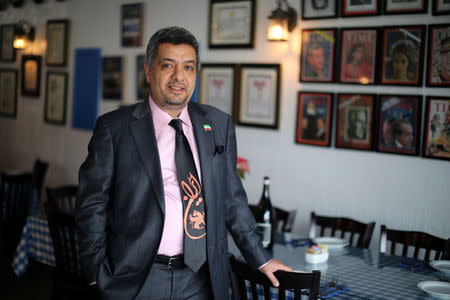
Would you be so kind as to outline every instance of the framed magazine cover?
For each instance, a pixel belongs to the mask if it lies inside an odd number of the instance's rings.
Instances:
[[[431,0],[433,1],[432,10],[432,14],[435,15],[445,15],[450,14],[450,1],[446,0]]]
[[[302,41],[300,61],[300,81],[305,82],[333,82],[334,80],[335,48],[337,36],[337,31],[333,28],[325,28],[323,29],[304,29],[302,32]]]
[[[252,0],[234,1],[236,0],[210,0],[209,9],[209,48],[254,48],[255,11],[256,1]]]
[[[381,11],[380,6],[380,0],[342,0],[341,17],[353,17],[364,16],[379,15]]]
[[[203,104],[209,104],[229,114],[234,116],[236,93],[237,64],[219,64],[205,63],[201,65],[200,74],[200,93],[199,102]]]
[[[333,18],[338,18],[338,0],[301,0],[301,4],[302,18],[304,20],[320,19]]]
[[[274,129],[278,128],[280,100],[279,102],[280,78],[280,64],[243,64],[240,66],[239,85],[239,95],[238,124],[242,125],[258,127]]]
[[[426,14],[428,11],[428,0],[384,0],[383,10],[383,14],[389,15],[390,14]]]
[[[373,140],[375,108],[375,95],[371,94],[338,94],[337,99],[337,112],[335,144],[336,148],[348,148],[364,150],[373,150]]]
[[[450,24],[437,24],[428,26],[428,56],[426,85],[432,87],[450,87]]]
[[[131,4],[122,4],[121,9],[121,45],[124,47],[139,47],[142,45],[143,23],[143,3],[133,3]]]
[[[422,79],[423,69],[423,56],[425,45],[425,26],[397,26],[393,27],[383,27],[383,52],[381,64],[380,83],[387,85],[397,85],[422,86],[423,78]]]
[[[17,98],[18,76],[18,71],[14,69],[0,69],[0,117],[16,118],[17,112]]]
[[[22,55],[21,78],[21,96],[27,96],[38,97],[40,96],[41,74],[41,63],[42,57],[33,55]]]
[[[375,28],[345,28],[341,30],[340,45],[340,61],[338,64],[338,79],[340,83],[367,84],[374,84],[376,77],[376,64],[378,37],[378,30]]]
[[[402,95],[379,95],[377,103],[378,120],[377,127],[378,136],[377,139],[377,150],[380,152],[385,152],[409,155],[418,155],[419,151],[420,143],[421,110],[422,96]]]
[[[44,120],[49,123],[57,125],[64,125],[66,121],[67,90],[67,72],[52,72],[47,72],[46,83],[46,93],[44,113]]]
[[[301,144],[305,144],[328,147],[330,146],[331,138],[332,111],[333,97],[333,93],[305,92],[298,92],[298,99],[297,121],[296,138],[296,143]]]
[[[424,140],[422,150],[422,154],[424,157],[450,160],[450,97],[428,96],[426,100],[426,108],[423,138]]]
[[[103,83],[102,88],[103,94],[103,98],[107,100],[121,100],[123,93],[123,58],[120,56],[116,56],[112,57],[104,57],[102,60],[102,70],[103,68],[102,77],[102,81]]]

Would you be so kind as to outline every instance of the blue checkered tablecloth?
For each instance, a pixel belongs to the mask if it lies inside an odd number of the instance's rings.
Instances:
[[[27,218],[22,234],[21,239],[17,247],[15,256],[13,262],[13,269],[17,276],[21,276],[27,269],[30,258],[48,265],[55,266],[55,259],[52,241],[49,230],[48,224],[46,220],[35,216],[31,216]]]

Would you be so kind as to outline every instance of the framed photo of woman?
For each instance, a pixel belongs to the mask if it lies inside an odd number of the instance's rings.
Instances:
[[[355,17],[362,16],[379,15],[381,11],[380,6],[379,0],[342,0],[341,17]]]
[[[340,47],[340,52],[339,73],[338,79],[340,83],[369,84],[375,84],[376,66],[378,32],[376,28],[345,28],[341,30]]]
[[[297,125],[296,134],[296,143],[301,144],[305,144],[328,147],[330,146],[331,138],[331,132],[333,93],[302,92],[299,92],[298,97]]]
[[[335,144],[336,148],[348,148],[364,150],[373,150],[373,137],[375,102],[375,95],[371,94],[338,94],[337,113],[337,122]]]
[[[383,14],[389,15],[390,14],[426,14],[428,10],[428,0],[384,0],[383,10]]]
[[[433,0],[432,13],[434,15],[445,15],[450,14],[450,1],[446,0]]]
[[[397,85],[422,86],[422,74],[425,33],[425,26],[396,26],[394,27],[387,27],[383,28],[383,52],[381,66],[380,83],[388,85]]]
[[[378,130],[377,150],[380,152],[385,152],[409,155],[418,155],[420,142],[421,110],[422,97],[409,95],[379,95],[377,111],[378,111],[378,122],[377,126]]]
[[[434,87],[450,87],[450,24],[437,24],[433,25],[429,25],[428,40],[428,61],[427,78],[426,80],[427,86]]]
[[[335,47],[337,34],[336,33],[336,29],[331,28],[323,29],[304,29],[302,32],[302,45],[300,61],[301,65],[300,72],[300,81],[305,82],[334,82],[334,67]]]
[[[427,96],[424,131],[424,143],[422,149],[422,154],[424,157],[441,159],[450,160],[450,97]]]
[[[302,19],[305,20],[317,19],[334,18],[338,17],[338,0],[302,0]]]

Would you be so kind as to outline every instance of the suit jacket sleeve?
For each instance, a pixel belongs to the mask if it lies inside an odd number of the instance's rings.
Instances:
[[[257,269],[272,258],[268,252],[263,247],[259,237],[256,232],[257,225],[252,213],[248,207],[246,194],[240,179],[237,175],[236,169],[237,157],[235,130],[230,117],[228,124],[227,149],[226,153],[228,162],[227,167],[228,181],[227,179],[229,196],[226,202],[226,218],[227,226],[236,244],[240,250],[246,261],[252,268]]]
[[[76,220],[79,231],[81,264],[84,272],[85,278],[88,282],[96,282],[99,266],[106,257],[107,223],[107,208],[109,200],[109,195],[113,174],[113,169],[114,153],[112,139],[109,130],[104,123],[104,118],[99,118],[88,146],[88,155],[85,161],[81,166],[79,172],[79,186],[76,205]]]

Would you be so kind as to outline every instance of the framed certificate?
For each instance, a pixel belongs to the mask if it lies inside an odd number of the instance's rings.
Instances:
[[[46,38],[47,36],[46,62],[46,66],[66,66],[67,62],[68,44],[69,20],[65,19],[63,20],[51,20],[47,21]]]
[[[41,60],[42,60],[41,56],[27,55],[22,55],[21,86],[21,95],[25,96],[29,96],[40,97],[41,68]]]
[[[254,40],[255,9],[256,1],[253,0],[239,1],[210,0],[209,48],[253,48]]]
[[[5,62],[15,62],[16,58],[16,50],[13,46],[13,44],[15,33],[15,25],[13,24],[6,24],[0,26],[0,61]]]
[[[0,69],[0,116],[3,117],[15,118],[17,113],[17,86],[18,74],[17,70],[13,69]]]
[[[46,94],[44,116],[44,120],[49,123],[60,125],[64,125],[66,120],[66,113],[67,91],[67,72],[47,72],[46,83]]]
[[[276,129],[278,128],[279,108],[280,69],[280,64],[242,64],[240,70],[240,82],[239,105],[239,124],[242,125]]]

